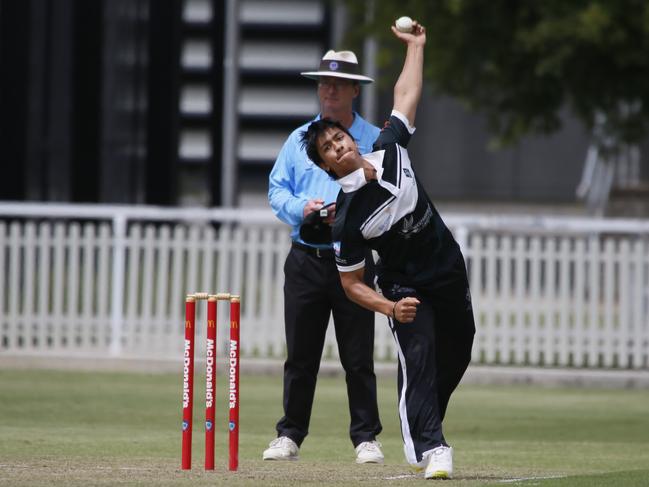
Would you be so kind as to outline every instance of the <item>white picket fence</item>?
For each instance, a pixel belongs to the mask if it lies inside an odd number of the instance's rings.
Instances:
[[[283,303],[283,265],[289,246],[288,227],[278,222],[268,209],[170,209],[146,207],[0,203],[0,354],[7,354],[179,359],[182,352],[184,295],[196,291],[241,293],[241,348],[243,357],[280,358],[284,356]],[[545,217],[444,215],[463,249],[469,270],[477,328],[473,357],[475,363],[649,369],[649,221]],[[393,360],[396,355],[385,317],[376,315],[376,360]],[[219,347],[224,347],[228,307],[220,302],[218,323]],[[336,357],[335,339],[329,330],[325,354]],[[204,334],[205,311],[199,305],[197,334]],[[198,355],[204,340],[197,340]]]

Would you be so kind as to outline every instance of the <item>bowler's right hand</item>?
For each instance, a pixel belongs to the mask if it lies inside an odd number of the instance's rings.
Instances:
[[[415,20],[413,20],[413,28],[411,32],[407,33],[398,31],[394,25],[391,26],[391,29],[395,36],[405,43],[407,44],[411,43],[422,46],[426,44],[426,34],[425,27]]]

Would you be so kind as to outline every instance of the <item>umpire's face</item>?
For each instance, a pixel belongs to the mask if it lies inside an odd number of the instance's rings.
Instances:
[[[326,171],[333,171],[338,178],[344,177],[362,166],[362,160],[359,155],[357,146],[353,138],[348,135],[345,131],[335,128],[329,128],[319,135],[317,141],[317,149],[322,161],[320,167]]]
[[[320,102],[322,117],[339,120],[341,116],[351,114],[353,107],[353,100],[358,96],[360,89],[358,82],[343,78],[325,76],[320,78],[318,85],[318,95]]]

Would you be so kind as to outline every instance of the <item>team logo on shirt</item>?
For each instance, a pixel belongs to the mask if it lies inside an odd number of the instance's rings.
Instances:
[[[401,233],[406,234],[410,233],[412,231],[414,222],[414,215],[410,215],[409,217],[407,216],[403,218],[402,223],[402,228]]]
[[[412,178],[412,176],[408,168],[403,168],[403,171],[406,177],[411,178]]]
[[[339,241],[335,241],[337,242],[333,242],[332,245],[334,252],[337,257],[340,257],[341,246],[341,242]]]
[[[414,214],[411,214],[402,218],[402,227],[399,232],[404,238],[408,239],[413,235],[420,232],[430,221],[433,215],[430,205],[427,205],[427,208],[422,217],[418,222],[414,222]]]

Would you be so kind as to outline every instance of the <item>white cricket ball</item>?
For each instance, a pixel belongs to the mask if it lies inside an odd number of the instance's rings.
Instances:
[[[395,26],[397,30],[403,33],[410,33],[413,28],[413,22],[411,18],[407,16],[402,16],[395,21]]]

